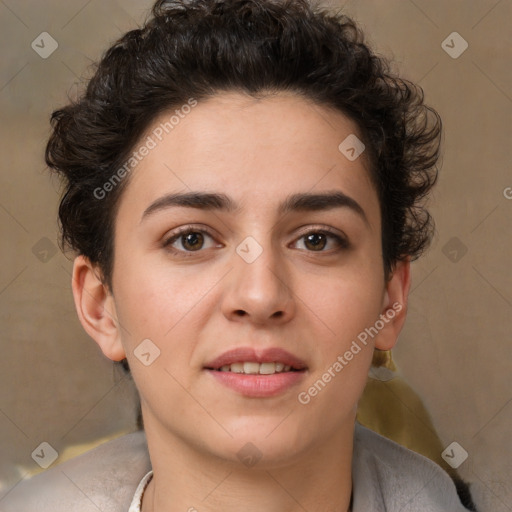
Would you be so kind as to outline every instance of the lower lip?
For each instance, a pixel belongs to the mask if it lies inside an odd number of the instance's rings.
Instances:
[[[268,375],[252,374],[245,374],[212,370],[206,370],[216,379],[222,384],[243,395],[248,397],[261,398],[277,396],[298,383],[304,378],[305,371],[285,372]]]

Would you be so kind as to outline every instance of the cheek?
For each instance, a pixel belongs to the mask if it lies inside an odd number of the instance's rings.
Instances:
[[[141,261],[139,265],[136,259],[124,266],[125,270],[122,280],[118,283],[119,298],[116,298],[116,304],[119,304],[118,313],[127,324],[131,325],[132,329],[128,329],[132,337],[154,337],[158,339],[162,339],[169,336],[176,327],[187,318],[190,322],[190,314],[207,291],[210,279],[206,276],[202,280],[195,279],[193,274],[174,269],[165,268],[157,264],[148,264]]]
[[[373,324],[379,316],[381,310],[384,287],[382,276],[379,268],[372,265],[354,266],[345,267],[337,271],[333,271],[327,276],[323,276],[314,285],[306,283],[297,291],[297,295],[304,299],[304,305],[321,320],[320,325],[324,325],[322,338],[326,340],[330,339],[341,348],[348,339],[352,339],[367,327]]]
[[[140,272],[135,260],[130,269],[126,264],[122,280],[118,281],[116,307],[121,330],[122,341],[134,380],[142,400],[156,410],[165,403],[172,403],[175,413],[179,410],[183,401],[183,390],[179,383],[187,385],[190,370],[189,363],[197,338],[195,334],[201,327],[195,323],[194,308],[205,292],[195,284],[191,285],[190,280],[171,272],[166,272],[151,265],[146,265],[148,271]]]
[[[117,284],[116,308],[121,328],[123,345],[135,379],[141,387],[152,385],[150,381],[144,382],[149,374],[159,386],[170,378],[166,370],[186,385],[190,377],[190,364],[203,330],[219,301],[212,301],[214,293],[210,293],[220,278],[212,273],[204,273],[200,275],[191,268],[170,269],[157,263],[141,265],[134,258],[128,266],[125,262],[123,277]],[[143,341],[148,339],[157,347],[153,349],[159,356],[151,366],[152,371],[148,373],[136,356],[141,352],[138,348]],[[139,268],[148,268],[143,273]],[[153,377],[158,372],[159,377]]]
[[[380,274],[373,271],[364,272],[360,268],[358,272],[341,273],[325,281],[322,287],[317,288],[314,296],[310,296],[308,315],[319,329],[314,337],[316,360],[311,377],[301,390],[302,394],[297,397],[299,403],[310,411],[318,411],[318,416],[335,423],[348,411],[353,411],[359,397],[365,385],[373,354],[374,340],[364,331],[378,320],[381,309],[383,288],[380,284]]]

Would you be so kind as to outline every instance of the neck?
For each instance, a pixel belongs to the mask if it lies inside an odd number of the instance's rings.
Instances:
[[[328,510],[349,511],[352,486],[351,473],[354,423],[300,453],[286,459],[265,461],[265,457],[252,467],[247,467],[238,461],[218,457],[196,446],[192,446],[180,438],[159,427],[157,423],[149,421],[145,425],[148,447],[153,469],[153,477],[144,494],[141,512],[213,512],[221,510],[225,512],[238,512],[242,506],[248,512],[305,512],[324,512]]]

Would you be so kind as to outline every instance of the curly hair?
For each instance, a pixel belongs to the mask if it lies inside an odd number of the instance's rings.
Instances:
[[[290,91],[324,106],[336,109],[356,123],[363,138],[370,167],[370,177],[378,193],[382,222],[382,246],[384,273],[388,277],[397,261],[417,258],[430,243],[434,230],[434,223],[423,201],[436,181],[442,121],[436,111],[425,104],[421,87],[391,73],[389,61],[375,54],[364,41],[363,33],[349,17],[310,4],[307,0],[158,0],[153,7],[152,14],[140,29],[130,31],[114,43],[101,58],[81,97],[53,113],[51,119],[53,130],[46,148],[46,164],[63,176],[66,188],[59,207],[62,248],[69,247],[99,266],[105,283],[112,290],[115,215],[121,194],[129,179],[125,178],[101,200],[96,193],[128,159],[131,151],[157,116],[185,104],[191,98],[201,101],[223,91],[238,91],[259,98],[270,92]]]

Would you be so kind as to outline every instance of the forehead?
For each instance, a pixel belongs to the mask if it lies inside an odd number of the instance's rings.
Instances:
[[[136,149],[145,144],[151,148],[132,172],[128,186],[122,197],[119,214],[128,202],[131,211],[137,210],[140,215],[151,202],[166,193],[199,191],[223,193],[235,199],[238,215],[246,208],[282,211],[282,201],[292,194],[330,190],[338,190],[352,197],[356,196],[359,203],[365,203],[370,215],[378,213],[376,206],[377,197],[369,176],[364,152],[357,159],[349,159],[344,151],[344,141],[360,140],[358,126],[338,111],[324,107],[293,93],[281,93],[259,99],[235,92],[224,92],[183,110],[176,108],[161,115],[149,126]]]

